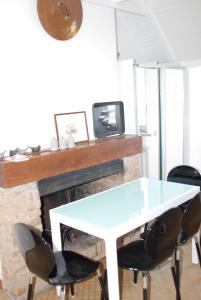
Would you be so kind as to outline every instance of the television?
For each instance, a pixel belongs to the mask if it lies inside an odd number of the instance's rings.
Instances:
[[[122,134],[125,132],[124,113],[124,106],[122,101],[116,101],[112,102],[106,102],[94,103],[92,108],[93,114],[93,119],[94,133],[95,137],[100,138],[109,136],[114,135]]]

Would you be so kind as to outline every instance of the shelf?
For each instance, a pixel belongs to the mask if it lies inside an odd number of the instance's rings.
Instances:
[[[29,160],[18,162],[0,161],[0,186],[6,188],[7,188],[23,184],[66,173],[76,170],[82,169],[124,157],[137,154],[142,152],[142,139],[140,136],[128,135],[121,135],[119,136],[95,140],[84,144],[78,144],[75,148],[54,152],[47,151],[32,155],[29,155]]]

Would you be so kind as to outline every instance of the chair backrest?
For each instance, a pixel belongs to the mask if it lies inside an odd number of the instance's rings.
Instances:
[[[178,239],[178,243],[184,243],[198,232],[199,229],[201,224],[201,202],[200,193],[198,193],[195,197],[188,202],[187,205],[183,207],[184,211],[182,222],[181,229]]]
[[[186,165],[181,165],[176,167],[175,167],[168,173],[167,180],[170,181],[175,182],[192,185],[199,186],[201,187],[201,176],[199,171],[193,167]]]
[[[182,218],[183,214],[181,208],[177,207],[176,208],[172,208],[167,211],[157,218],[153,224],[151,225],[150,229],[147,234],[145,240],[145,248],[148,253],[154,258],[154,264],[155,266],[159,264],[163,261],[172,256],[176,243],[179,233],[181,226]]]
[[[40,231],[34,229],[30,226],[26,225],[22,223],[16,223],[13,228],[14,236],[18,247],[23,257],[30,272],[34,274],[44,280],[48,282],[49,276],[55,268],[55,258],[52,250],[48,244],[42,239]]]

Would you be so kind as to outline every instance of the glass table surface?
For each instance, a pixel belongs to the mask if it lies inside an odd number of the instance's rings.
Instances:
[[[159,207],[169,201],[173,201],[185,193],[190,191],[193,187],[189,185],[181,184],[153,179],[141,178],[140,179],[132,181],[99,193],[56,208],[52,210],[54,213],[64,217],[67,216],[71,219],[78,220],[89,225],[107,229],[113,228],[135,217],[145,214],[147,214],[156,207]]]

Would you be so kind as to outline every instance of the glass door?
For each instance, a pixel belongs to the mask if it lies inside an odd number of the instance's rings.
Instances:
[[[183,163],[183,119],[184,93],[183,70],[179,69],[170,69],[148,68],[134,67],[135,88],[136,92],[137,122],[138,134],[143,136],[143,141],[144,150],[143,159],[143,170],[144,176],[155,178],[166,179],[168,173],[171,168],[175,166]]]
[[[155,178],[159,178],[160,159],[159,130],[159,92],[158,69],[152,69],[142,68],[136,67],[134,72],[135,76],[135,80],[137,108],[137,120],[138,134],[143,136],[143,145],[144,149],[143,158],[143,170],[144,176]]]

